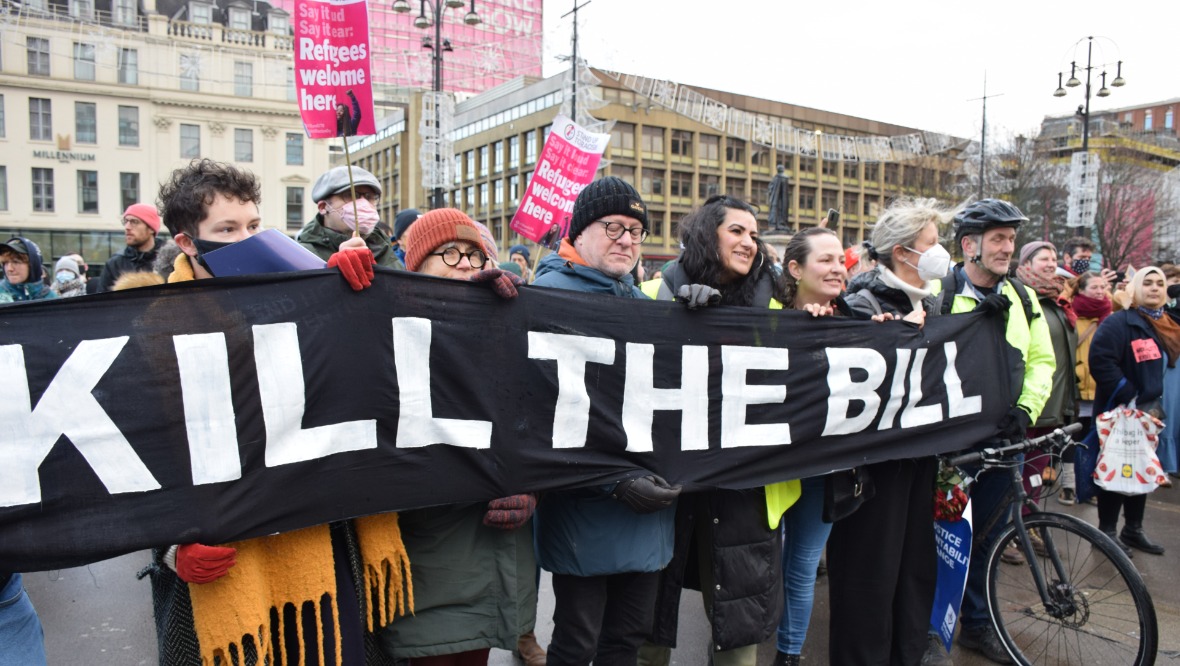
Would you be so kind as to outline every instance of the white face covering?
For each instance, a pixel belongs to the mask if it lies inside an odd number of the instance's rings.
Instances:
[[[911,248],[906,249],[919,255],[918,264],[905,263],[915,268],[922,280],[927,281],[936,280],[946,276],[949,270],[951,257],[948,252],[942,245],[936,244],[923,252],[919,252]]]

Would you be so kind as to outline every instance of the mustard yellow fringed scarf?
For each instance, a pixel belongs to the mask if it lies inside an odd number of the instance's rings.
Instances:
[[[248,638],[256,645],[260,663],[274,663],[272,652],[272,609],[276,610],[279,626],[273,628],[280,637],[290,633],[299,637],[299,645],[305,645],[300,609],[307,603],[316,608],[316,634],[324,636],[324,625],[330,612],[336,643],[334,654],[340,655],[340,624],[331,537],[327,524],[292,532],[229,544],[237,549],[236,563],[224,577],[212,583],[189,585],[196,633],[205,665],[211,666],[216,656],[223,663],[232,663],[231,653],[243,654],[243,644]],[[365,584],[373,609],[368,613],[367,626],[372,632],[376,613],[380,627],[388,624],[397,616],[413,609],[409,562],[401,537],[396,513],[388,513],[355,520],[365,574]],[[296,608],[294,627],[285,627],[283,609],[289,603]],[[280,641],[282,663],[294,666],[286,653],[286,641]],[[318,663],[326,663],[324,645],[320,642]]]

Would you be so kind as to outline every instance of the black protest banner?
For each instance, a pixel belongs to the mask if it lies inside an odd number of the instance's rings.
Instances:
[[[192,542],[219,543],[367,514],[605,482],[650,470],[691,489],[755,486],[885,459],[914,457],[962,448],[991,435],[1009,405],[1001,322],[978,314],[931,318],[921,330],[910,324],[812,318],[804,313],[733,307],[690,312],[679,305],[532,288],[505,302],[481,285],[389,272],[380,272],[372,288],[354,294],[333,270],[198,282],[0,309],[0,570],[29,571],[76,565],[155,545]]]

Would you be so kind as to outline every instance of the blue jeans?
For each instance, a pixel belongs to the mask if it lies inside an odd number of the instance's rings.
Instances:
[[[977,630],[991,624],[988,608],[986,584],[987,552],[1001,531],[1011,520],[1011,508],[1007,507],[1002,516],[982,539],[973,537],[969,569],[960,614],[960,623],[963,628]],[[970,495],[972,503],[973,529],[982,529],[992,513],[1003,499],[1011,484],[1010,472],[1005,469],[997,469],[978,476],[978,466],[970,466],[963,468],[970,474],[977,477],[971,488]],[[1022,453],[1017,458],[1022,466],[1025,458]]]
[[[0,654],[0,666],[44,666],[46,662],[43,631],[37,614],[23,587],[21,574],[14,574],[0,592]]]
[[[784,543],[782,560],[784,592],[784,608],[777,635],[777,648],[780,652],[797,655],[801,653],[811,617],[818,564],[832,527],[822,520],[824,492],[823,476],[803,479],[800,499],[784,514],[783,525]]]

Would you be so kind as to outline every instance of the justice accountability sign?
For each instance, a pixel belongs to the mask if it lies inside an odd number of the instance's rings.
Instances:
[[[302,120],[309,138],[315,139],[342,136],[363,136],[375,134],[367,5],[364,0],[295,0],[294,52],[296,96]]]
[[[555,243],[566,235],[574,204],[580,191],[593,180],[603,153],[609,141],[609,134],[590,133],[563,115],[558,115],[555,119],[535,169],[528,183],[525,195],[510,223],[511,230],[535,242]]]
[[[909,458],[963,448],[991,436],[1012,402],[1003,368],[1003,321],[978,313],[930,318],[922,328],[903,322],[879,323],[742,307],[689,311],[679,304],[527,287],[507,302],[483,285],[380,270],[372,288],[354,294],[334,270],[216,279],[0,308],[0,562],[0,570],[23,571],[63,568],[161,544],[228,542],[368,514],[604,483],[652,472],[692,490],[753,487],[893,458]]]

